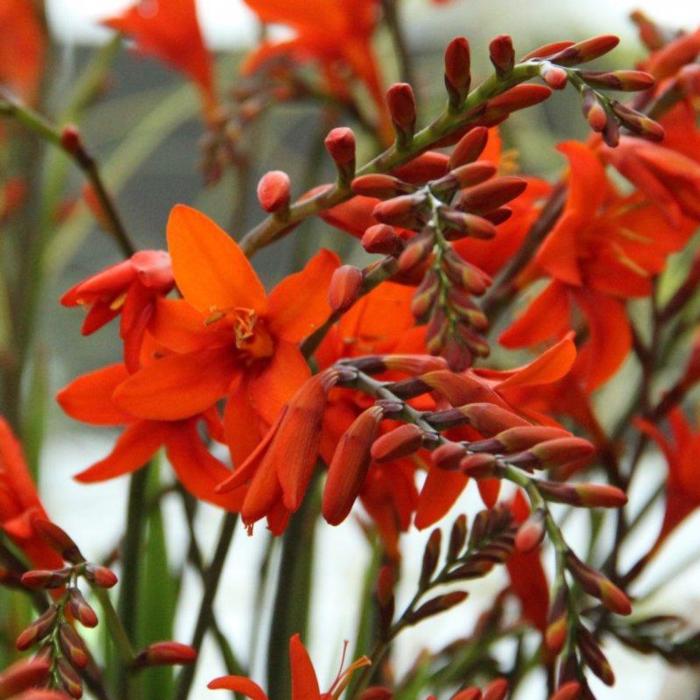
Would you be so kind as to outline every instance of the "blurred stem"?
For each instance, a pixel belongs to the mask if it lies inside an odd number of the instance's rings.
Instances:
[[[204,576],[204,589],[199,611],[191,644],[199,654],[206,632],[212,627],[214,611],[213,607],[222,573],[238,519],[238,514],[227,512],[223,519],[216,549],[211,563]],[[193,663],[184,667],[178,676],[175,695],[175,700],[187,700],[197,666],[198,656]]]
[[[411,55],[406,42],[399,13],[399,0],[382,0],[382,6],[385,23],[390,33],[399,65],[399,73],[401,81],[412,85],[415,93],[416,89],[416,78]]]
[[[283,536],[282,551],[268,645],[267,672],[268,695],[272,698],[284,698],[290,686],[289,638],[298,632],[305,641],[311,592],[315,531],[315,526],[320,507],[319,479],[315,477],[310,490],[298,511],[292,516]]]
[[[127,511],[126,531],[122,545],[121,567],[121,584],[118,607],[125,634],[128,640],[136,640],[137,628],[137,609],[139,578],[139,560],[146,520],[145,498],[150,464],[132,474],[130,478]],[[124,698],[128,698],[129,670],[124,667],[120,671],[118,682],[119,695]]]
[[[134,659],[134,653],[129,639],[118,615],[113,605],[107,590],[93,584],[92,588],[93,592],[99,601],[104,615],[104,619],[110,633],[110,637],[114,644],[124,668],[128,670],[128,668]]]

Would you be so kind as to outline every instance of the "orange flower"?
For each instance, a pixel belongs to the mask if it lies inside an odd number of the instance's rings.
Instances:
[[[153,55],[166,62],[187,75],[194,81],[201,93],[206,113],[211,117],[216,104],[213,82],[212,61],[204,42],[197,16],[195,0],[138,0],[135,4],[127,8],[122,14],[105,19],[102,23],[134,39],[139,50],[144,53]]]
[[[158,342],[169,354],[149,363],[126,379],[115,391],[114,401],[120,409],[134,416],[155,421],[181,420],[200,414],[228,394],[224,420],[227,438],[235,464],[239,465],[257,445],[284,405],[310,375],[310,370],[297,344],[328,317],[327,287],[338,260],[335,254],[321,249],[303,270],[282,280],[268,296],[252,266],[234,240],[203,214],[182,204],[173,209],[168,224],[167,236],[176,282],[184,300],[159,299],[149,328]]]
[[[315,60],[319,62],[330,90],[344,98],[347,93],[346,71],[363,82],[374,102],[385,126],[389,124],[385,105],[382,85],[378,67],[371,43],[371,38],[377,22],[379,4],[377,0],[357,0],[353,2],[342,0],[245,0],[246,4],[258,15],[263,22],[288,25],[296,33],[292,39],[275,42],[266,41],[248,57],[242,69],[244,74],[253,72],[262,64],[277,56],[288,56],[297,61]]]
[[[154,311],[157,298],[165,295],[172,289],[174,282],[169,255],[163,251],[146,250],[137,252],[129,259],[107,268],[72,287],[60,299],[64,306],[90,306],[82,328],[83,335],[88,335],[96,331],[121,313],[120,335],[124,343],[124,355],[126,364],[132,371],[139,367],[139,358],[145,330]]]
[[[349,683],[352,674],[358,669],[371,663],[367,657],[361,657],[344,670],[340,672],[327,692],[321,693],[316,673],[308,653],[302,643],[299,635],[295,634],[290,638],[289,651],[291,670],[291,700],[332,700],[339,698]],[[240,676],[223,676],[212,681],[207,685],[211,689],[224,689],[238,692],[253,700],[269,700],[268,696],[259,685],[246,677]]]
[[[26,555],[34,567],[45,569],[59,569],[63,563],[61,558],[44,540],[35,529],[33,524],[35,520],[49,520],[40,501],[28,469],[19,443],[6,420],[0,415],[0,528]]]
[[[223,430],[215,408],[180,421],[162,421],[140,420],[117,407],[111,398],[116,388],[130,376],[123,364],[115,364],[81,375],[58,393],[57,400],[64,411],[74,419],[96,426],[124,426],[125,430],[116,442],[109,455],[75,476],[79,482],[91,483],[114,478],[134,471],[144,466],[161,447],[165,447],[168,458],[182,484],[196,497],[232,511],[237,511],[242,503],[243,492],[239,489],[223,496],[215,492],[216,485],[230,475],[231,471],[211,454],[199,436],[198,424],[201,419],[206,423],[210,437],[223,441]]]
[[[35,102],[44,63],[45,47],[45,38],[34,3],[23,0],[4,0],[0,4],[0,27],[2,27],[2,40],[0,44],[0,85],[6,86],[23,100],[29,103]]]
[[[621,198],[607,180],[603,166],[594,152],[583,143],[567,142],[559,147],[570,162],[569,195],[563,214],[540,248],[533,262],[520,277],[521,284],[540,276],[550,277],[551,281],[528,307],[500,337],[500,342],[507,347],[530,346],[564,334],[571,329],[573,309],[578,308],[586,318],[590,336],[579,353],[577,370],[587,392],[591,392],[610,377],[625,359],[631,346],[631,334],[623,299],[647,296],[651,290],[651,278],[663,270],[667,256],[684,245],[692,231],[690,226],[673,227],[668,224],[658,208],[638,193]]]
[[[657,426],[646,420],[639,419],[635,422],[641,430],[654,439],[666,458],[668,469],[668,477],[666,483],[666,507],[664,517],[659,534],[650,554],[654,553],[673,530],[700,505],[700,484],[697,467],[700,456],[700,432],[692,427],[680,408],[676,408],[669,415],[668,419],[671,429],[671,440]]]

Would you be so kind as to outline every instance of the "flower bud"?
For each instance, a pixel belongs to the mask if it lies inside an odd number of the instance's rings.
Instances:
[[[408,194],[406,195],[398,196],[388,200],[380,202],[376,205],[372,213],[375,219],[382,223],[411,228],[418,226],[422,221],[422,213],[426,199],[424,194]]]
[[[339,177],[342,182],[349,182],[354,175],[355,170],[356,146],[355,136],[351,128],[345,127],[339,127],[331,130],[325,138],[324,143],[327,151],[333,160],[338,171]]]
[[[482,700],[482,694],[480,689],[472,686],[464,689],[460,691],[455,695],[453,696],[451,700]]]
[[[57,552],[61,555],[63,559],[73,564],[82,564],[85,560],[77,545],[68,534],[55,524],[45,519],[38,518],[33,521],[34,528],[43,539]]]
[[[415,237],[408,242],[398,259],[397,270],[404,273],[414,269],[428,259],[433,250],[434,244],[434,239],[432,234],[423,234]]]
[[[501,432],[509,428],[522,425],[528,425],[527,421],[522,418],[513,412],[499,406],[489,403],[473,403],[458,408],[468,420],[469,423],[475,430],[483,435],[490,436]]]
[[[56,605],[51,605],[44,613],[21,632],[16,641],[16,648],[20,651],[25,651],[42,639],[53,629],[57,616],[58,611]]]
[[[410,355],[397,354],[384,356],[384,364],[387,369],[393,371],[416,375],[446,369],[446,362],[441,358],[425,354],[414,354]]]
[[[461,192],[454,205],[460,210],[478,214],[488,212],[505,204],[519,196],[527,188],[527,183],[524,179],[514,176],[504,176],[495,178]]]
[[[454,148],[449,160],[449,168],[452,170],[469,163],[476,161],[485,148],[488,140],[488,128],[480,126],[471,129],[458,141]]]
[[[577,646],[586,664],[594,674],[604,682],[607,686],[612,686],[615,681],[615,677],[611,667],[605,655],[593,636],[584,625],[582,625],[577,628],[576,638]]]
[[[328,303],[332,310],[336,312],[343,312],[350,308],[358,299],[361,292],[363,281],[363,271],[356,267],[351,265],[343,265],[335,269],[331,278],[328,291]]]
[[[80,131],[77,125],[73,124],[66,124],[61,131],[60,138],[61,146],[66,152],[74,157],[84,152],[84,148]]]
[[[144,649],[138,653],[133,662],[133,666],[137,668],[159,666],[184,665],[192,664],[197,657],[197,651],[188,645],[174,641],[162,641],[150,644]]]
[[[257,195],[259,203],[264,210],[269,213],[281,213],[288,210],[291,195],[289,175],[282,171],[277,170],[266,173],[260,180],[257,187]]]
[[[472,300],[469,294],[462,289],[452,286],[448,291],[447,299],[449,304],[455,312],[459,314],[462,319],[478,331],[485,331],[489,326],[488,318]]]
[[[460,443],[454,442],[446,442],[431,452],[431,458],[434,465],[438,468],[451,471],[459,469],[461,461],[466,455],[467,451],[465,446]]]
[[[568,551],[566,557],[567,568],[586,593],[600,600],[604,606],[616,614],[629,615],[632,610],[630,601],[626,594],[601,573],[584,563],[572,552]]]
[[[491,40],[489,47],[489,56],[499,78],[505,78],[512,72],[515,61],[515,56],[512,39],[509,35],[500,35]]]
[[[539,443],[555,439],[572,437],[571,433],[563,429],[549,426],[531,425],[526,425],[509,429],[498,434],[494,438],[500,445],[499,451],[507,453],[512,453],[525,450]]]
[[[90,582],[102,588],[110,588],[117,584],[118,578],[111,570],[105,567],[92,564],[87,564],[84,569],[85,578]]]
[[[565,88],[568,80],[568,74],[565,69],[547,62],[544,62],[540,70],[540,74],[542,78],[550,88],[557,90]]]
[[[515,86],[488,101],[480,121],[484,125],[492,126],[498,124],[510,114],[515,111],[527,108],[546,100],[551,94],[551,89],[545,86],[527,83]]]
[[[413,454],[422,447],[427,435],[419,426],[411,423],[407,423],[396,428],[378,438],[373,444],[371,448],[371,458],[378,462],[386,462]]]
[[[56,670],[64,689],[73,698],[77,700],[81,698],[83,693],[82,688],[82,682],[78,674],[68,661],[67,659],[62,657],[58,659],[56,666]]]
[[[579,499],[580,505],[587,507],[619,508],[625,505],[628,500],[627,495],[620,489],[614,486],[607,484],[581,483],[572,485]]]
[[[436,528],[431,533],[424,549],[419,580],[419,588],[423,589],[427,587],[436,569],[439,560],[441,549],[441,541],[442,535],[440,530]]]
[[[496,458],[492,455],[483,453],[479,454],[468,455],[461,460],[459,467],[461,472],[475,479],[480,479],[493,476],[496,472],[498,464]]]
[[[459,556],[465,544],[468,532],[466,515],[460,514],[455,520],[451,529],[447,552],[447,557],[448,561],[453,561]]]
[[[497,232],[495,225],[481,217],[445,207],[441,207],[439,212],[440,218],[446,229],[444,232],[445,238],[450,241],[459,240],[465,237],[475,238],[481,240],[488,240],[494,238]]]
[[[483,690],[482,700],[505,700],[508,690],[508,681],[504,678],[497,678],[489,683]]]
[[[439,595],[431,599],[406,616],[407,621],[412,625],[427,618],[445,611],[461,603],[468,597],[468,593],[463,591],[454,591],[446,594]]]
[[[563,66],[572,66],[591,61],[607,53],[617,46],[619,42],[619,37],[612,35],[600,35],[574,44],[557,53],[553,54],[548,57],[551,62]]]
[[[558,41],[549,43],[532,50],[522,57],[521,61],[525,61],[537,58],[547,58],[569,47],[574,45],[574,41]]]
[[[652,119],[641,113],[627,107],[616,101],[611,101],[611,106],[614,113],[620,121],[621,124],[634,133],[646,139],[658,142],[664,139],[665,132],[662,126]]]
[[[71,588],[69,592],[68,605],[73,616],[84,626],[90,628],[96,627],[98,623],[98,619],[96,614],[92,608],[87,602],[80,591],[76,588]]]
[[[547,469],[583,459],[592,456],[596,449],[588,440],[572,436],[543,441],[525,451],[514,455],[508,458],[509,463],[522,468],[530,468]]]
[[[22,585],[29,588],[39,588],[52,589],[62,587],[68,580],[72,572],[70,568],[59,570],[31,570],[24,573],[21,578]]]
[[[515,549],[522,553],[526,553],[535,550],[543,540],[545,533],[545,514],[543,510],[538,508],[519,527],[515,539]]]
[[[415,293],[411,302],[411,310],[414,317],[420,321],[425,320],[439,296],[440,288],[440,281],[435,270],[429,270],[425,275],[421,283]]]
[[[50,671],[50,665],[48,661],[41,659],[35,659],[31,660],[21,660],[13,664],[0,673],[0,699],[4,700],[12,697],[32,687],[44,684],[48,680]]]
[[[549,700],[579,700],[581,691],[581,687],[578,681],[569,681],[559,687],[554,694],[550,696]]]
[[[410,85],[406,83],[394,83],[387,91],[386,95],[387,105],[397,136],[397,142],[400,147],[409,143],[412,139],[415,128],[416,118],[416,106],[414,93]]]
[[[361,242],[364,249],[370,253],[398,256],[403,249],[403,242],[395,228],[386,224],[377,224],[366,229],[362,237]]]
[[[327,478],[323,493],[322,510],[323,517],[330,525],[337,525],[347,517],[361,488],[371,461],[370,449],[376,438],[381,420],[384,416],[383,408],[375,405],[364,411],[357,417],[339,441],[329,466]]]
[[[391,175],[376,173],[356,177],[352,182],[351,186],[354,194],[381,199],[388,199],[414,191],[413,187],[402,181],[398,178]]]
[[[69,623],[63,621],[59,628],[59,639],[62,650],[69,659],[73,665],[79,668],[84,668],[88,665],[90,657],[86,646],[81,637]]]
[[[567,587],[559,587],[549,612],[546,630],[545,629],[544,642],[545,646],[552,656],[558,656],[566,642],[568,630],[568,618]]]
[[[491,283],[491,278],[479,268],[449,252],[443,256],[442,262],[444,271],[452,283],[476,296],[480,296],[487,290]]]
[[[580,71],[579,76],[590,86],[594,88],[610,89],[624,91],[637,91],[646,90],[654,86],[655,81],[653,76],[646,72],[633,70],[620,70],[612,72],[586,71]]]
[[[470,50],[468,40],[463,37],[457,37],[447,45],[444,56],[444,64],[445,70],[444,74],[445,84],[448,94],[451,107],[455,110],[459,108],[469,92],[471,82],[470,61]]]

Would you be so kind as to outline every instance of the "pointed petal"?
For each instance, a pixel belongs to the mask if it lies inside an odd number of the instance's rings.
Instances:
[[[187,301],[202,313],[208,314],[215,310],[224,310],[240,307],[250,308],[261,314],[265,309],[265,291],[254,269],[236,242],[208,217],[194,209],[183,205],[177,205],[172,209],[167,228],[168,247],[171,255],[175,279],[178,287]]]
[[[94,425],[118,425],[125,424],[133,420],[133,416],[120,410],[113,402],[111,397],[116,387],[128,378],[128,373],[123,364],[113,364],[78,377],[72,382],[58,392],[56,399],[63,410],[74,419]]]
[[[149,323],[149,331],[162,346],[178,353],[187,353],[206,348],[225,344],[231,340],[231,327],[222,323],[218,323],[207,325],[205,316],[183,299],[157,298],[155,312]]]
[[[329,317],[331,310],[328,301],[328,289],[332,275],[340,262],[338,256],[333,252],[323,249],[310,260],[301,272],[290,275],[280,282],[272,291],[268,300],[268,322],[270,330],[273,334],[290,342],[298,342],[309,335]]]
[[[115,404],[120,408],[136,416],[153,420],[176,420],[191,417],[209,408],[226,394],[228,387],[236,372],[236,358],[229,348],[218,348],[186,354],[167,356],[154,362],[132,375],[117,388],[113,395]]]
[[[454,504],[468,483],[468,477],[460,472],[441,469],[433,466],[429,469],[428,474],[420,494],[414,523],[417,529],[423,529],[433,524],[442,518]]]
[[[292,683],[292,700],[321,700],[320,690],[316,674],[309,656],[301,641],[299,634],[294,634],[290,640],[289,652],[291,669]]]
[[[569,194],[565,210],[577,212],[590,218],[594,215],[608,193],[610,188],[605,173],[605,168],[596,154],[586,143],[575,141],[569,141],[559,144],[557,149],[566,156],[569,162]]]
[[[584,228],[588,225],[586,220],[582,214],[576,211],[569,211],[564,213],[552,230],[542,243],[535,257],[536,263],[555,279],[577,286],[582,285],[581,271],[579,267],[578,250],[578,241]]]
[[[213,680],[206,686],[210,689],[225,689],[241,693],[252,700],[269,700],[267,695],[260,686],[248,678],[241,676],[224,676]]]
[[[112,451],[107,457],[74,476],[75,480],[85,483],[103,481],[130,473],[144,466],[163,443],[166,433],[164,426],[158,422],[148,421],[139,421],[127,427],[118,439]]]
[[[236,382],[229,394],[224,411],[224,422],[226,439],[234,466],[239,468],[258,445],[264,432],[259,429],[261,422],[259,415],[253,408],[249,396],[249,390],[247,382],[243,376],[240,381]]]

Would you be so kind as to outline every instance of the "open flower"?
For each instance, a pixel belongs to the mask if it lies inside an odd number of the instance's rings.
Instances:
[[[50,569],[60,568],[63,562],[60,556],[45,541],[35,529],[34,520],[49,520],[40,501],[23,455],[21,446],[6,420],[0,415],[0,528],[25,554],[34,567]]]
[[[295,634],[290,638],[289,647],[289,653],[291,669],[291,700],[335,700],[340,697],[348,685],[352,675],[356,670],[371,663],[367,657],[362,657],[358,659],[338,674],[328,691],[321,693],[317,676],[308,653],[302,643],[299,635]],[[268,696],[259,685],[247,677],[229,675],[212,680],[207,686],[211,689],[222,689],[234,691],[242,694],[252,700],[269,700]]]
[[[139,0],[119,15],[105,19],[101,23],[134,39],[139,50],[144,53],[154,55],[189,76],[200,90],[206,112],[211,113],[216,105],[213,82],[212,59],[205,45],[197,16],[195,0]]]
[[[298,346],[300,341],[314,331],[330,313],[327,298],[328,283],[338,263],[336,254],[321,249],[302,271],[286,277],[267,295],[255,271],[235,241],[203,214],[181,204],[174,208],[168,223],[167,237],[177,286],[184,298],[176,300],[160,299],[149,327],[157,342],[168,351],[127,378],[114,392],[115,405],[130,415],[154,421],[173,421],[193,417],[212,407],[220,399],[228,397],[224,418],[226,433],[234,461],[238,465],[257,445],[260,438],[273,423],[282,407],[310,375],[310,370]]]

